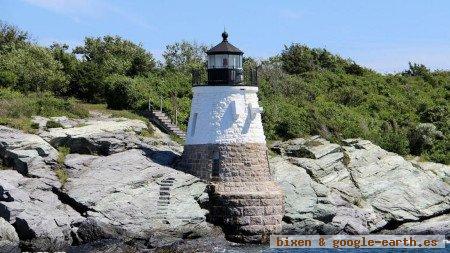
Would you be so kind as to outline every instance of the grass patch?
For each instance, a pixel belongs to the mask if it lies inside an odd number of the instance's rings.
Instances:
[[[36,133],[37,128],[34,128],[33,124],[30,118],[22,117],[14,118],[0,115],[0,125],[2,125],[21,130],[28,133]]]
[[[84,118],[89,116],[88,111],[80,105],[79,101],[72,98],[65,99],[56,97],[49,92],[31,93],[25,95],[10,89],[0,88],[0,125],[4,125],[31,133],[35,133],[38,125],[31,123],[31,117],[37,115],[47,117],[65,116],[73,118]]]
[[[343,159],[342,161],[343,163],[346,167],[350,164],[351,160],[350,156],[349,155],[346,151],[343,151]]]
[[[308,147],[314,147],[318,146],[323,145],[323,143],[319,141],[315,140],[309,140],[305,142],[304,145]]]
[[[139,136],[144,137],[154,137],[154,130],[152,126],[153,125],[148,125],[148,129],[143,129],[139,134]]]
[[[48,120],[50,121],[47,121],[46,126],[47,129],[54,128],[62,128],[63,126],[58,122],[52,120]]]
[[[61,184],[64,186],[64,185],[68,180],[69,177],[67,171],[63,168],[60,167],[55,170],[55,173]]]
[[[185,141],[186,140],[184,140],[178,136],[172,133],[170,134],[169,135],[171,139],[172,140],[176,142],[181,145],[184,145]]]
[[[59,147],[58,150],[59,154],[58,159],[57,161],[59,165],[63,165],[66,157],[69,153],[70,155],[70,148],[63,146]]]
[[[130,119],[134,119],[141,120],[147,123],[149,123],[149,119],[145,117],[140,115],[130,110],[114,110],[108,109],[106,104],[95,104],[81,103],[80,105],[84,110],[89,111],[95,111],[99,112],[103,114],[108,114],[114,117],[118,118],[122,117]]]
[[[64,186],[64,185],[67,181],[69,177],[69,176],[67,172],[64,167],[64,162],[66,158],[67,155],[70,154],[70,148],[63,146],[62,146],[58,148],[59,155],[57,160],[58,166],[55,170],[55,173],[61,184]]]

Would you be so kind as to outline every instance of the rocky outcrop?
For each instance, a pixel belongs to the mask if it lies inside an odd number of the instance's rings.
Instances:
[[[115,232],[127,238],[137,238],[145,240],[152,236],[168,239],[181,239],[183,235],[204,234],[209,230],[205,216],[207,211],[201,208],[198,202],[205,197],[205,184],[198,179],[188,174],[183,173],[158,163],[160,158],[151,160],[152,154],[147,154],[145,150],[130,150],[105,157],[96,157],[80,155],[70,157],[68,161],[74,170],[71,169],[71,177],[65,186],[66,195],[79,205],[96,225],[90,225],[94,229],[104,230],[104,225],[121,229]],[[84,231],[80,236],[86,238],[83,233],[92,233],[92,229]],[[167,159],[161,158],[164,164]]]
[[[20,252],[19,245],[19,238],[13,226],[5,220],[2,218],[0,218],[0,252],[11,253],[13,253]]]
[[[12,170],[2,170],[0,173],[0,216],[13,225],[21,241],[23,249],[39,251],[54,251],[64,249],[73,243],[71,234],[76,232],[76,228],[84,219],[81,215],[69,206],[63,203],[54,192],[55,188],[46,184],[40,178],[27,178]]]
[[[54,120],[60,119],[58,122],[65,127],[41,129],[38,134],[40,136],[54,147],[68,147],[72,153],[87,154],[109,155],[132,149],[148,149],[152,150],[156,147],[160,150],[169,150],[178,154],[182,152],[182,148],[164,134],[155,129],[153,137],[142,137],[138,135],[143,131],[148,129],[147,124],[140,120],[134,120],[123,118],[119,118],[97,117],[92,119],[73,121],[67,119],[63,117],[58,118],[51,118]],[[40,121],[46,121],[41,118]]]
[[[139,120],[119,119],[106,119],[102,120],[89,120],[85,121],[84,125],[71,128],[51,128],[46,131],[41,132],[40,136],[47,141],[53,146],[57,147],[62,146],[68,147],[73,153],[90,154],[96,154],[107,155],[124,151],[130,149],[138,147],[139,138],[135,134],[140,132],[147,127],[145,123]]]
[[[209,199],[205,191],[206,185],[198,178],[174,169],[183,148],[157,129],[151,138],[138,135],[147,126],[144,122],[98,116],[90,119],[78,120],[59,118],[50,119],[64,126],[57,128],[47,128],[46,118],[42,118],[38,135],[29,134],[0,125],[0,158],[5,169],[0,170],[0,252],[17,252],[19,236],[21,250],[38,251],[53,251],[62,250],[102,252],[114,247],[118,250],[138,251],[142,249],[161,248],[170,251],[176,249],[194,249],[204,244],[210,250],[230,247],[219,227],[209,224]],[[338,233],[357,234],[379,233],[388,234],[450,234],[449,212],[450,206],[449,166],[430,162],[408,161],[398,155],[386,151],[368,141],[356,139],[346,140],[341,144],[332,143],[317,137],[275,143],[271,148],[279,154],[270,159],[272,175],[285,193],[285,214],[282,234],[334,234]],[[57,149],[60,145],[70,147],[71,154],[67,155],[63,165]],[[66,174],[67,180],[56,177],[55,169]]]
[[[57,187],[60,187],[59,182],[55,174],[52,169],[56,164],[58,157],[58,151],[39,136],[25,133],[21,131],[3,126],[0,126],[0,157],[5,167],[11,167],[24,175],[31,177],[36,177],[40,178],[47,183]]]
[[[63,125],[67,128],[47,128],[47,118],[38,118],[43,126],[37,136],[5,127],[0,128],[0,157],[7,169],[0,171],[0,216],[13,226],[21,241],[21,248],[25,250],[40,251],[50,251],[65,250],[71,245],[93,242],[97,240],[117,240],[144,243],[143,247],[170,244],[183,239],[199,237],[210,232],[212,227],[206,221],[207,210],[200,208],[200,203],[207,201],[207,196],[204,192],[206,185],[197,178],[175,170],[170,167],[179,157],[180,146],[158,131],[153,137],[142,137],[137,134],[147,127],[143,121],[100,117],[101,118]],[[63,164],[59,164],[61,157],[55,147],[68,146],[73,154],[68,154]],[[108,156],[77,154],[77,151],[84,153],[81,143],[88,143],[86,147],[93,147],[94,153],[112,154]],[[55,169],[67,174],[67,182],[55,176]],[[107,152],[102,153],[102,149],[106,144]],[[8,168],[15,168],[19,173]]]
[[[407,161],[403,158],[393,153],[388,152],[368,141],[356,139],[343,141],[343,145],[334,144],[317,137],[312,137],[308,139],[297,139],[282,143],[275,143],[272,148],[276,152],[284,156],[271,159],[271,164],[274,171],[274,176],[286,192],[286,200],[285,231],[293,233],[308,233],[312,232],[330,234],[337,233],[360,234],[376,233],[382,230],[392,230],[404,233],[410,233],[419,230],[425,230],[429,223],[429,231],[437,231],[434,227],[439,223],[433,222],[427,223],[422,221],[448,214],[450,210],[450,188],[448,183],[449,166],[432,164],[420,164]],[[443,229],[439,232],[450,234],[450,230]]]

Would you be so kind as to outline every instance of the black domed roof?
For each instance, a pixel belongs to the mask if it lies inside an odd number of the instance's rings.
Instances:
[[[225,30],[222,34],[223,41],[206,52],[208,55],[217,54],[236,54],[241,55],[244,53],[236,47],[229,43],[227,39],[228,39],[228,33],[225,32]]]

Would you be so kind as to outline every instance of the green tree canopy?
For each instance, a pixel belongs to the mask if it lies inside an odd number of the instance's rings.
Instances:
[[[106,75],[115,74],[131,76],[146,75],[155,68],[155,61],[152,55],[148,52],[140,45],[134,43],[128,40],[123,39],[118,36],[106,36],[97,38],[89,37],[86,38],[83,46],[76,47],[73,52],[82,56],[83,60],[97,65],[100,70],[105,72]]]
[[[192,43],[185,41],[172,44],[166,46],[166,50],[164,51],[163,56],[167,68],[172,69],[185,70],[189,70],[198,69],[204,66],[206,59],[205,59],[207,47],[204,45],[200,45],[196,43]]]
[[[0,51],[4,51],[8,49],[8,48],[20,46],[31,43],[30,42],[30,37],[28,33],[24,31],[23,31],[16,27],[8,24],[4,22],[0,21]]]
[[[48,49],[35,45],[31,44],[25,47],[16,48],[5,52],[0,53],[0,86],[6,87],[10,87],[23,92],[36,91],[51,91],[57,94],[63,95],[67,92],[69,81],[63,70],[63,65],[53,58],[52,52]]]
[[[336,72],[343,72],[356,75],[361,75],[367,70],[350,60],[344,59],[339,56],[332,54],[325,49],[315,48],[312,49],[304,45],[295,43],[287,47],[286,45],[281,54],[281,58],[283,70],[290,74],[302,74],[310,71],[325,70]]]

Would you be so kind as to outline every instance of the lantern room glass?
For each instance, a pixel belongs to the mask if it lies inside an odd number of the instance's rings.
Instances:
[[[209,69],[220,68],[237,69],[241,69],[242,67],[242,55],[237,55],[233,54],[227,55],[229,54],[217,54],[213,55],[209,55],[208,58],[208,67]]]

